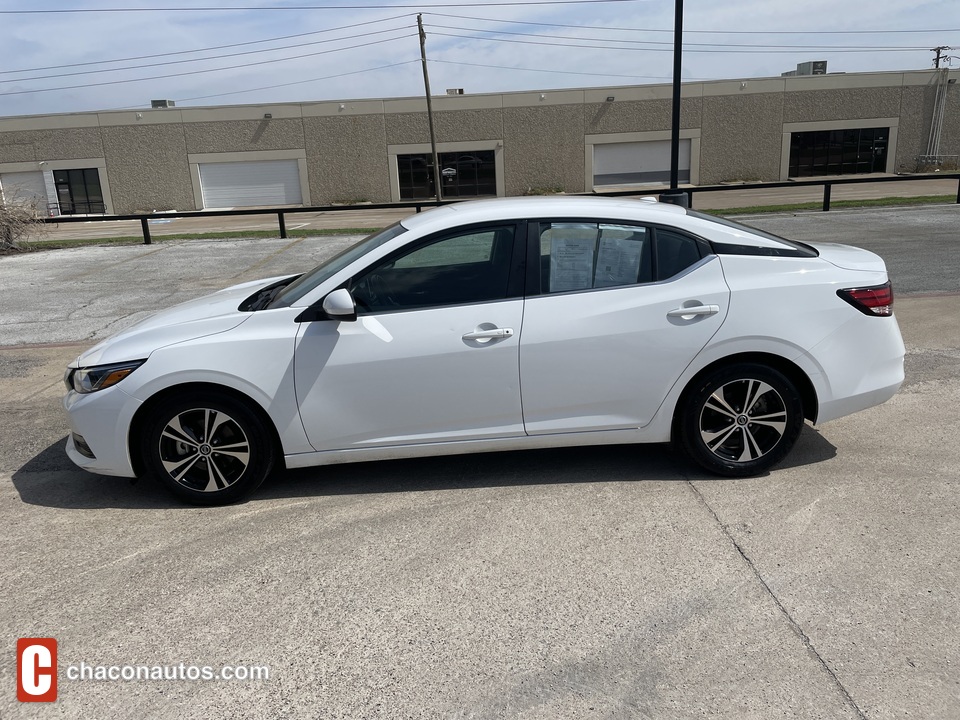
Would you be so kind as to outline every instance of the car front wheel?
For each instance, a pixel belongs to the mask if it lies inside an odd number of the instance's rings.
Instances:
[[[212,394],[199,394],[191,396],[178,396],[162,403],[152,414],[141,440],[141,451],[147,471],[179,497],[191,503],[201,505],[217,505],[233,502],[254,491],[272,470],[275,454],[268,430],[259,415],[231,397]]]
[[[745,477],[762,473],[781,461],[795,444],[803,425],[802,400],[794,384],[783,374],[764,365],[746,363],[715,370],[700,380],[687,396],[680,419],[680,441],[685,451],[694,461],[710,472],[726,476]]]

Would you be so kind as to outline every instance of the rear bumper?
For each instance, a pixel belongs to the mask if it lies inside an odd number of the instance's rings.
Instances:
[[[884,403],[894,396],[904,380],[904,362],[905,348],[895,316],[871,318],[865,315],[843,325],[814,348],[812,352],[822,369],[821,382],[827,377],[830,381],[818,387],[819,406],[817,425]]]

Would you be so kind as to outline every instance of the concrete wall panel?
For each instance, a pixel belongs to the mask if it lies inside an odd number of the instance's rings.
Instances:
[[[653,99],[642,101],[619,101],[584,104],[584,134],[602,134],[628,132],[647,132],[671,128],[672,114],[672,99]],[[702,101],[700,97],[681,98],[681,128],[685,129],[701,127]]]
[[[901,108],[901,87],[889,87],[855,88],[784,92],[783,122],[805,122],[899,116]]]
[[[240,120],[188,123],[183,124],[187,153],[206,153],[296,149],[305,147],[302,122],[299,118],[281,119],[276,118],[268,119],[262,118],[254,120]]]
[[[503,112],[500,108],[451,111],[434,111],[434,118],[436,138],[438,143],[464,141],[501,139],[503,132]],[[386,142],[391,145],[418,144],[430,141],[428,118],[425,111],[418,113],[402,113],[385,115]]]
[[[783,101],[783,93],[766,93],[762,94],[722,95],[704,97],[701,131],[700,184],[708,185],[731,181],[777,181],[780,177]]]
[[[539,107],[513,107],[504,109],[504,138],[505,189],[507,195],[521,195],[533,190],[557,190],[567,192],[582,192],[584,185],[584,105],[554,105]]]
[[[310,204],[318,205],[364,201],[389,202],[388,162],[385,138],[384,117],[380,115],[329,115],[303,118],[303,125],[306,145],[309,181],[311,192]]]
[[[112,191],[114,211],[119,214],[168,209],[187,210],[197,209],[194,200],[182,125],[173,124],[155,124],[151,125],[131,125],[102,128],[104,155]]]
[[[81,127],[79,128],[47,129],[31,131],[18,131],[3,133],[0,137],[0,162],[13,162],[63,160],[96,157],[101,157],[105,154],[98,127]]]

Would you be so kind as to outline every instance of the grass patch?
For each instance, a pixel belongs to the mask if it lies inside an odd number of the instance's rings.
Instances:
[[[144,244],[142,235],[95,238],[75,238],[58,240],[32,241],[19,243],[21,248],[29,251],[51,249],[61,249],[85,246],[98,246]],[[279,231],[264,231],[212,232],[198,233],[151,234],[151,240],[155,245],[166,241],[189,240],[245,239],[279,239]],[[382,228],[350,228],[342,229],[288,230],[288,238],[342,235],[368,235],[378,231]]]
[[[948,204],[956,202],[956,197],[952,195],[930,195],[932,196],[896,197],[865,199],[831,200],[830,209],[909,206],[932,204]],[[751,214],[776,213],[813,210],[820,211],[822,207],[822,201],[809,202],[792,204],[781,204],[718,209],[696,209],[707,214],[723,216],[737,214]]]

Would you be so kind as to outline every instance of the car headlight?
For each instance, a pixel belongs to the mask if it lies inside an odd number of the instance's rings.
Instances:
[[[129,362],[81,368],[69,370],[65,379],[70,387],[77,392],[84,394],[95,392],[116,385],[143,364],[146,360],[138,360]]]

